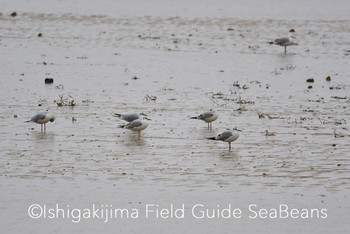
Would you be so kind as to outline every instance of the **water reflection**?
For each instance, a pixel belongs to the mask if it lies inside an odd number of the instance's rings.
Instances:
[[[52,149],[54,147],[55,143],[55,134],[53,133],[42,133],[35,131],[30,134],[31,140],[35,143],[38,148]]]
[[[40,131],[38,132],[36,131],[31,133],[32,140],[33,140],[37,142],[44,141],[44,140],[48,142],[49,141],[54,141],[55,139],[55,134],[53,133],[40,133]]]
[[[227,150],[227,151],[220,152],[219,154],[219,158],[222,160],[227,162],[231,162],[235,165],[237,164],[240,158],[240,156],[237,151],[231,151],[231,152]]]
[[[128,135],[127,133],[124,137],[125,138],[123,142],[125,146],[129,147],[136,146],[146,146],[147,144],[147,137],[145,136],[141,133],[141,137],[139,138],[138,139],[137,133],[131,132],[130,131]]]

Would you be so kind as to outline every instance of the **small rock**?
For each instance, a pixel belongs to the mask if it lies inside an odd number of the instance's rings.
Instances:
[[[296,31],[293,29],[291,29],[288,31],[294,33]]]
[[[11,15],[12,17],[16,17],[17,15],[17,13],[16,12],[12,12]]]
[[[333,147],[337,146],[335,145],[337,144],[332,144]]]
[[[54,80],[53,78],[45,78],[45,84],[51,84],[55,81]]]
[[[42,37],[42,33],[40,33],[36,36],[38,37]]]
[[[16,114],[14,114],[14,118],[17,118],[19,116]]]
[[[315,82],[314,81],[314,79],[312,78],[308,78],[306,81],[306,82],[311,83]]]
[[[312,89],[313,87],[312,86],[308,86],[308,89]]]
[[[326,81],[331,81],[331,77],[329,76],[327,76]]]

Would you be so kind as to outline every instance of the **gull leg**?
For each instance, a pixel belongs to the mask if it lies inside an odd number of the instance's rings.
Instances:
[[[41,134],[43,131],[43,124],[41,124]]]
[[[210,127],[210,123],[208,121],[208,130]]]
[[[287,46],[284,46],[285,50],[285,56],[287,52],[286,50]]]
[[[231,142],[229,142],[229,153],[231,150]]]
[[[46,134],[46,124],[44,124],[44,131]]]
[[[138,137],[140,140],[141,132],[141,131],[138,131]]]

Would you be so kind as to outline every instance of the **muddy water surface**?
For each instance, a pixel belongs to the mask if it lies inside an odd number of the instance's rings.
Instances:
[[[136,17],[120,18],[90,15],[23,13],[19,17],[0,16],[1,77],[0,82],[1,128],[1,146],[0,171],[2,210],[1,226],[9,233],[34,232],[38,233],[85,232],[91,233],[113,231],[140,233],[141,229],[148,233],[157,231],[184,232],[229,232],[233,228],[240,233],[264,232],[269,233],[280,233],[282,227],[292,234],[296,225],[306,233],[346,232],[349,227],[349,132],[349,66],[349,21],[275,20],[252,21],[229,18]],[[246,211],[249,204],[254,203],[267,209],[276,208],[282,203],[298,209],[309,208],[328,209],[328,219],[249,219],[246,214],[241,220],[227,219],[198,220],[188,217],[181,219],[124,219],[105,223],[100,220],[84,220],[75,225],[70,219],[49,220],[28,218],[27,209],[33,203],[84,208],[96,203],[143,210],[146,203],[154,203],[164,207],[185,205],[186,212],[197,202],[212,207],[232,205]],[[123,121],[111,116],[115,113],[143,112],[151,118],[150,124],[138,140],[137,134],[116,127]],[[239,139],[233,143],[233,150],[229,153],[227,143],[205,140],[233,126],[243,130]],[[48,123],[46,134],[40,133],[40,126],[23,122],[45,108],[56,115],[56,122]],[[287,57],[283,53],[283,48],[272,46],[266,43],[282,35],[292,35],[300,45],[288,48]],[[220,114],[210,130],[204,122],[188,119],[214,107]],[[76,102],[74,107],[56,105],[60,95]],[[54,85],[45,85],[43,80],[48,77],[54,78]],[[306,83],[307,78],[314,78],[314,83]]]

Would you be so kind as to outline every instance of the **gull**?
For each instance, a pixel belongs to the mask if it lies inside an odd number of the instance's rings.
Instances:
[[[265,135],[266,137],[270,136],[274,136],[277,134],[273,133],[272,133],[267,130],[265,130]]]
[[[268,42],[271,44],[279,45],[284,47],[285,50],[284,53],[286,56],[287,50],[287,46],[293,45],[297,45],[299,44],[292,41],[287,37],[283,37],[281,38],[276,39],[274,42]]]
[[[207,123],[208,123],[208,129],[211,128],[212,128],[212,122],[216,120],[218,117],[218,113],[214,110],[211,109],[210,111],[206,112],[203,113],[196,117],[192,117],[189,119],[197,119],[202,120]]]
[[[234,130],[230,130],[224,131],[224,132],[220,134],[215,137],[208,138],[206,139],[213,140],[228,142],[229,144],[229,151],[231,151],[231,142],[232,142],[238,139],[239,135],[239,132],[237,131],[243,131],[236,128],[232,129]]]
[[[146,116],[146,115],[142,113],[138,114],[139,113],[122,114],[114,113],[114,115],[113,116],[126,121],[130,123],[131,122],[138,119],[142,116]]]
[[[44,132],[46,132],[46,123],[50,121],[50,122],[54,122],[55,118],[55,116],[47,112],[40,112],[31,118],[30,120],[26,121],[27,122],[33,122],[41,125],[41,132],[43,132],[43,125],[44,127]]]
[[[148,119],[144,117],[143,119],[138,119],[134,120],[127,124],[123,125],[119,125],[118,127],[120,128],[129,129],[129,130],[138,132],[138,137],[139,139],[141,135],[141,131],[147,128],[148,126],[148,122],[145,120]]]

